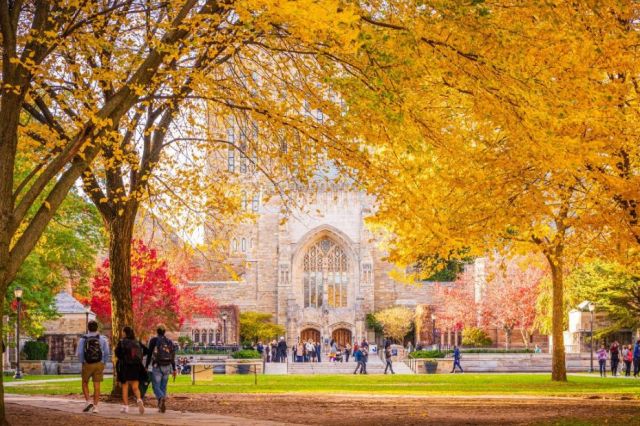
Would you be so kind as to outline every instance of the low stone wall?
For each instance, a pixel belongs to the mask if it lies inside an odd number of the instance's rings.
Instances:
[[[203,381],[212,380],[215,374],[238,374],[238,366],[245,364],[245,365],[249,366],[249,372],[246,374],[254,374],[254,367],[257,374],[262,374],[264,366],[262,360],[252,359],[236,359],[226,358],[228,359],[223,359],[199,361],[199,363],[192,366],[195,376],[195,381]]]
[[[80,374],[82,366],[80,362],[70,362],[62,361],[64,362],[50,361],[33,361],[21,360],[20,367],[24,374],[31,375],[54,375],[58,374],[62,375],[69,374]],[[111,362],[108,362],[105,368],[105,374],[113,374],[113,366]]]
[[[522,372],[551,372],[552,368],[552,354],[468,354],[462,353],[461,364],[465,372],[509,372],[513,373]],[[589,370],[590,366],[590,353],[582,353],[580,354],[566,354],[566,366],[568,372],[584,372]],[[450,372],[454,361],[450,358],[443,359],[438,359],[438,365],[437,372],[440,373]],[[413,367],[417,373],[424,373],[424,360],[416,359],[418,360],[406,360],[409,365],[413,364]],[[593,362],[597,365],[597,359]]]

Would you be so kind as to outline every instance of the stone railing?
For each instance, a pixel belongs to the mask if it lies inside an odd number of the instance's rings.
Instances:
[[[540,353],[490,353],[476,354],[462,353],[461,364],[465,372],[485,372],[489,373],[496,372],[551,372],[552,368],[552,355]],[[590,353],[581,353],[579,354],[566,354],[566,367],[568,372],[582,372],[589,371],[590,367]],[[451,372],[453,361],[452,357],[433,359],[438,362],[437,373]],[[424,373],[424,364],[427,359],[408,359],[404,362],[416,373]]]

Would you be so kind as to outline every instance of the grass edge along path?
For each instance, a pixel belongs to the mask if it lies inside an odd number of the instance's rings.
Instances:
[[[338,375],[307,375],[303,376],[291,375],[258,375],[258,385],[253,384],[253,375],[216,375],[208,379],[200,379],[195,385],[191,385],[190,376],[179,376],[175,383],[171,379],[169,385],[169,394],[195,394],[250,393],[283,394],[301,393],[362,395],[366,394],[423,396],[427,395],[490,396],[518,396],[585,397],[595,395],[640,399],[640,380],[619,378],[606,379],[571,374],[567,383],[552,382],[547,374],[481,374],[467,373],[458,375],[429,375],[397,376],[372,375],[368,376]],[[79,381],[30,384],[26,381],[18,386],[12,386],[10,392],[21,394],[65,395],[81,393]],[[105,378],[102,389],[109,389],[111,385],[111,378]]]

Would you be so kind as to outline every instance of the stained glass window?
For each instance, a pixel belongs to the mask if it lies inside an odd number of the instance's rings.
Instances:
[[[348,277],[347,258],[342,248],[329,239],[325,238],[316,243],[308,249],[303,261],[304,273],[304,307],[321,307],[323,303],[323,291],[326,283],[327,302],[330,307],[347,307],[347,295]]]

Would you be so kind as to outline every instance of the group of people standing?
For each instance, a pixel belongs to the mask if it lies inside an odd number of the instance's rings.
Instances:
[[[311,340],[301,341],[291,347],[292,354],[292,358],[293,362],[321,362],[321,356],[322,348],[320,342],[315,342]]]
[[[631,376],[631,368],[633,364],[633,376],[637,378],[640,373],[640,339],[633,345],[624,345],[620,346],[617,341],[612,343],[608,350],[603,343],[597,352],[597,356],[599,364],[600,377],[606,377],[606,373],[607,369],[606,365],[608,360],[610,360],[610,367],[612,376],[617,376],[620,369],[620,374],[624,373],[625,376]]]
[[[263,344],[260,340],[256,346],[256,349],[263,359],[267,362],[286,362],[287,354],[287,345],[284,337],[280,337],[280,341],[273,340],[271,343]]]
[[[122,413],[128,413],[129,407],[128,401],[129,389],[134,394],[140,415],[144,414],[145,407],[143,401],[144,392],[150,380],[157,401],[159,412],[164,413],[166,409],[167,384],[170,376],[176,376],[175,345],[165,334],[166,330],[163,325],[159,325],[156,330],[156,336],[152,337],[146,346],[136,337],[134,331],[130,326],[124,327],[121,332],[121,337],[114,351],[117,360],[115,365],[117,381],[122,385]],[[82,365],[82,387],[86,403],[83,411],[97,413],[100,393],[100,384],[103,379],[104,368],[110,357],[109,346],[107,339],[98,333],[98,323],[91,320],[88,324],[88,333],[80,339],[78,346],[78,356]],[[89,388],[89,380],[93,381],[94,389],[93,400],[90,399]]]

